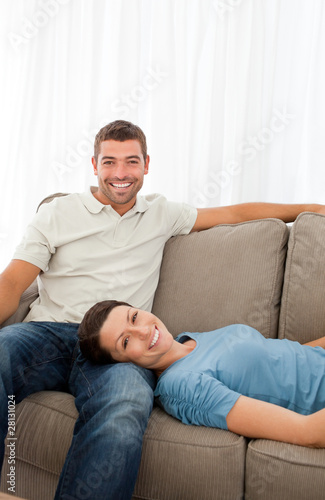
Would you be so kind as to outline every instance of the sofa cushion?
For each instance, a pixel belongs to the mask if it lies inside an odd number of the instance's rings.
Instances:
[[[45,391],[30,395],[16,406],[16,437],[15,456],[16,494],[32,500],[49,500],[53,499],[60,473],[71,442],[73,430],[78,413],[75,407],[73,396],[65,393],[52,391]],[[8,455],[9,451],[7,447],[2,472],[1,491],[7,491],[5,480],[9,470]]]
[[[245,498],[252,500],[272,500],[276,499],[291,500],[323,500],[325,496],[325,449],[313,449],[266,440],[253,440],[248,444],[246,463],[245,486],[246,484]]]
[[[223,430],[203,427],[191,426],[186,425],[171,417],[159,408],[155,407],[150,418],[144,439],[141,463],[133,499],[150,499],[169,500],[174,499],[199,500],[214,500],[218,498],[225,500],[242,499],[244,484],[245,457],[247,444],[243,437]]]
[[[310,213],[302,213],[296,220],[291,229],[289,241],[280,317],[279,330],[279,337],[298,341],[302,343],[318,338],[325,335],[325,215]]]
[[[247,324],[259,330],[264,336],[273,338],[277,336],[278,321],[286,251],[286,245],[289,231],[285,223],[276,219],[266,219],[233,225],[220,225],[205,231],[175,237],[168,241],[165,247],[158,287],[154,298],[153,311],[174,335],[186,331],[207,331],[235,323]]]
[[[246,440],[242,437],[226,431],[202,427],[188,426],[169,416],[159,408],[154,407],[144,438],[141,464],[133,499],[155,499],[166,500],[181,498],[189,500],[222,498],[223,500],[241,498],[244,486],[245,457],[247,446]],[[46,391],[33,394],[16,406],[16,493],[32,500],[49,500],[53,499],[59,477],[71,440],[77,413],[72,395],[60,392]],[[7,491],[6,479],[9,469],[7,448],[7,456],[4,461],[2,476],[1,491]]]

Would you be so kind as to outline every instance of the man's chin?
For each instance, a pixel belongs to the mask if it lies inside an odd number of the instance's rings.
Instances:
[[[106,197],[110,203],[120,205],[124,205],[129,203],[134,199],[135,202],[136,194],[132,193],[123,193],[107,192],[105,193],[104,193]]]

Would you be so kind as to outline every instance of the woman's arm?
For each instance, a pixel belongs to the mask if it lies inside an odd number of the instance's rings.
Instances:
[[[279,406],[243,396],[240,396],[226,418],[228,429],[232,432],[252,438],[261,438],[285,442],[298,445],[318,448],[325,447],[325,409],[311,415],[305,416]]]
[[[319,346],[325,349],[325,337],[321,337],[321,338],[315,340],[304,344],[303,345],[315,347]]]

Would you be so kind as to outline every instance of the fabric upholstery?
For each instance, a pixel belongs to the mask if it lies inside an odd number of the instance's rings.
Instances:
[[[199,332],[212,330],[234,323],[242,323],[254,327],[266,337],[276,338],[277,334],[279,312],[288,234],[287,226],[281,221],[274,219],[268,219],[232,225],[224,225],[186,236],[177,236],[166,243],[160,278],[154,301],[153,311],[166,325],[169,330],[175,335],[185,331]]]
[[[303,213],[296,220],[292,227],[289,241],[281,310],[279,329],[279,338],[285,338],[303,343],[316,339],[325,335],[325,309],[324,305],[325,287],[325,215],[310,213]]]
[[[246,498],[250,500],[323,500],[325,497],[325,449],[311,449],[299,446],[290,445],[278,442],[266,440],[252,440],[248,446],[246,461],[246,478],[245,482],[246,486]]]
[[[59,476],[71,441],[74,424],[78,415],[74,403],[74,399],[71,395],[53,391],[34,393],[16,406],[16,446],[15,450],[16,458],[16,494],[31,500],[53,500]],[[8,463],[5,457],[1,478],[1,491],[7,491],[5,482],[8,471]]]
[[[244,487],[246,440],[241,436],[217,429],[187,426],[169,416],[161,408],[155,407],[152,414],[144,438],[142,459],[133,499],[148,498],[166,500],[177,499],[198,500],[213,500],[217,498],[228,499],[239,498]],[[32,500],[52,500],[54,495],[60,472],[71,441],[77,412],[74,405],[74,399],[71,395],[52,391],[47,391],[31,395],[16,407],[16,432],[17,442],[16,493]],[[8,465],[5,459],[2,475],[1,490],[6,491],[5,481]]]
[[[185,500],[213,500],[218,499],[229,500],[240,499],[243,490],[244,480],[244,470],[246,447],[246,440],[241,436],[223,430],[185,425],[165,413],[157,406],[153,411],[144,439],[142,460],[133,499]]]

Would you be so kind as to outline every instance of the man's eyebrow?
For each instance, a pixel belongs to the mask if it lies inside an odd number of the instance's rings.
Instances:
[[[117,158],[113,156],[103,156],[101,159],[101,161],[108,159],[112,160],[116,160]],[[131,155],[124,158],[129,159],[130,159],[134,158],[140,160],[141,160],[140,156],[136,155]]]
[[[136,155],[129,155],[131,156],[127,156],[126,159],[130,159],[135,158],[139,160],[141,160],[140,156]]]
[[[115,350],[116,348],[118,343],[121,338],[124,334],[124,331],[122,331],[122,332],[117,339],[115,345]],[[127,322],[129,325],[129,320],[130,318],[129,313],[131,309],[130,307],[127,312]]]

